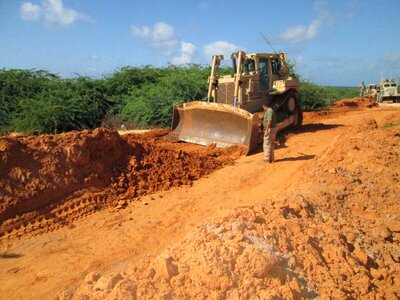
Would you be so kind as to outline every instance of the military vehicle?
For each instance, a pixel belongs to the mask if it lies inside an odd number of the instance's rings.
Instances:
[[[262,107],[265,102],[270,102],[277,115],[277,131],[290,126],[297,128],[302,124],[302,111],[298,100],[299,80],[290,72],[285,53],[261,53],[247,54],[243,51],[237,51],[231,55],[233,73],[231,75],[219,76],[218,71],[224,55],[213,55],[212,60],[211,73],[208,80],[208,90],[207,101],[195,101],[178,104],[173,108],[172,131],[169,136],[178,140],[204,145],[215,144],[219,147],[228,147],[234,145],[243,145],[246,149],[246,155],[254,150],[262,139],[262,120],[264,112]]]
[[[380,90],[378,94],[377,92],[377,101],[380,102],[387,101],[391,101],[394,103],[400,101],[400,95],[397,83],[394,79],[385,79],[380,82]]]

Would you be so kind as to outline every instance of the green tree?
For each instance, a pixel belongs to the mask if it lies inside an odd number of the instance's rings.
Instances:
[[[5,129],[9,126],[12,117],[18,106],[20,100],[30,98],[39,93],[47,91],[52,82],[57,82],[61,79],[56,75],[43,70],[24,70],[16,69],[6,70],[4,68],[0,70],[0,131]]]
[[[162,126],[168,126],[170,125],[173,106],[177,103],[186,102],[194,100],[201,100],[205,99],[207,92],[207,80],[209,72],[209,68],[204,68],[199,65],[190,65],[183,67],[171,65],[165,69],[161,77],[154,83],[150,82],[146,83],[141,86],[132,86],[129,95],[123,98],[125,104],[121,111],[122,118],[126,120],[135,122],[144,127],[149,125]]]

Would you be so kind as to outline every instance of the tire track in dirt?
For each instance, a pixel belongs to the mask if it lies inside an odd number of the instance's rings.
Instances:
[[[199,178],[227,164],[232,164],[235,158],[240,156],[242,151],[238,146],[227,149],[217,149],[213,147],[188,146],[161,140],[168,131],[164,130],[138,135],[128,135],[122,138],[117,133],[104,129],[97,129],[93,131],[74,132],[61,135],[47,135],[36,137],[0,138],[0,156],[2,163],[0,167],[0,203],[0,238],[11,238],[51,231],[71,223],[94,212],[110,207],[125,207],[127,203],[145,195],[183,185],[190,185]]]

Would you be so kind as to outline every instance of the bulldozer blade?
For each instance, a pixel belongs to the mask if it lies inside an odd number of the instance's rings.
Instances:
[[[246,155],[256,148],[258,143],[259,135],[258,121],[256,116],[242,109],[225,104],[204,102],[200,101],[194,101],[192,102],[177,104],[174,108],[172,126],[172,131],[169,135],[169,138],[201,145],[206,145],[215,144],[219,147],[227,147],[235,145],[241,145],[247,148]]]

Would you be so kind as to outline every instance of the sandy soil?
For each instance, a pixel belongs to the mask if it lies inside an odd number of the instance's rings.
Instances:
[[[3,161],[0,182],[2,186],[0,261],[0,299],[51,298],[57,295],[64,299],[89,297],[114,299],[175,297],[220,298],[243,299],[256,294],[261,299],[334,297],[339,298],[399,298],[400,221],[398,197],[399,191],[400,127],[382,128],[384,124],[400,122],[399,108],[376,108],[363,99],[346,99],[331,110],[305,114],[302,131],[281,136],[276,152],[276,164],[262,164],[262,153],[245,157],[240,155],[240,149],[221,150],[159,140],[162,133],[120,136],[106,130],[59,135],[36,140],[32,137],[4,138],[0,141],[0,151]],[[104,136],[111,146],[103,148]]]

